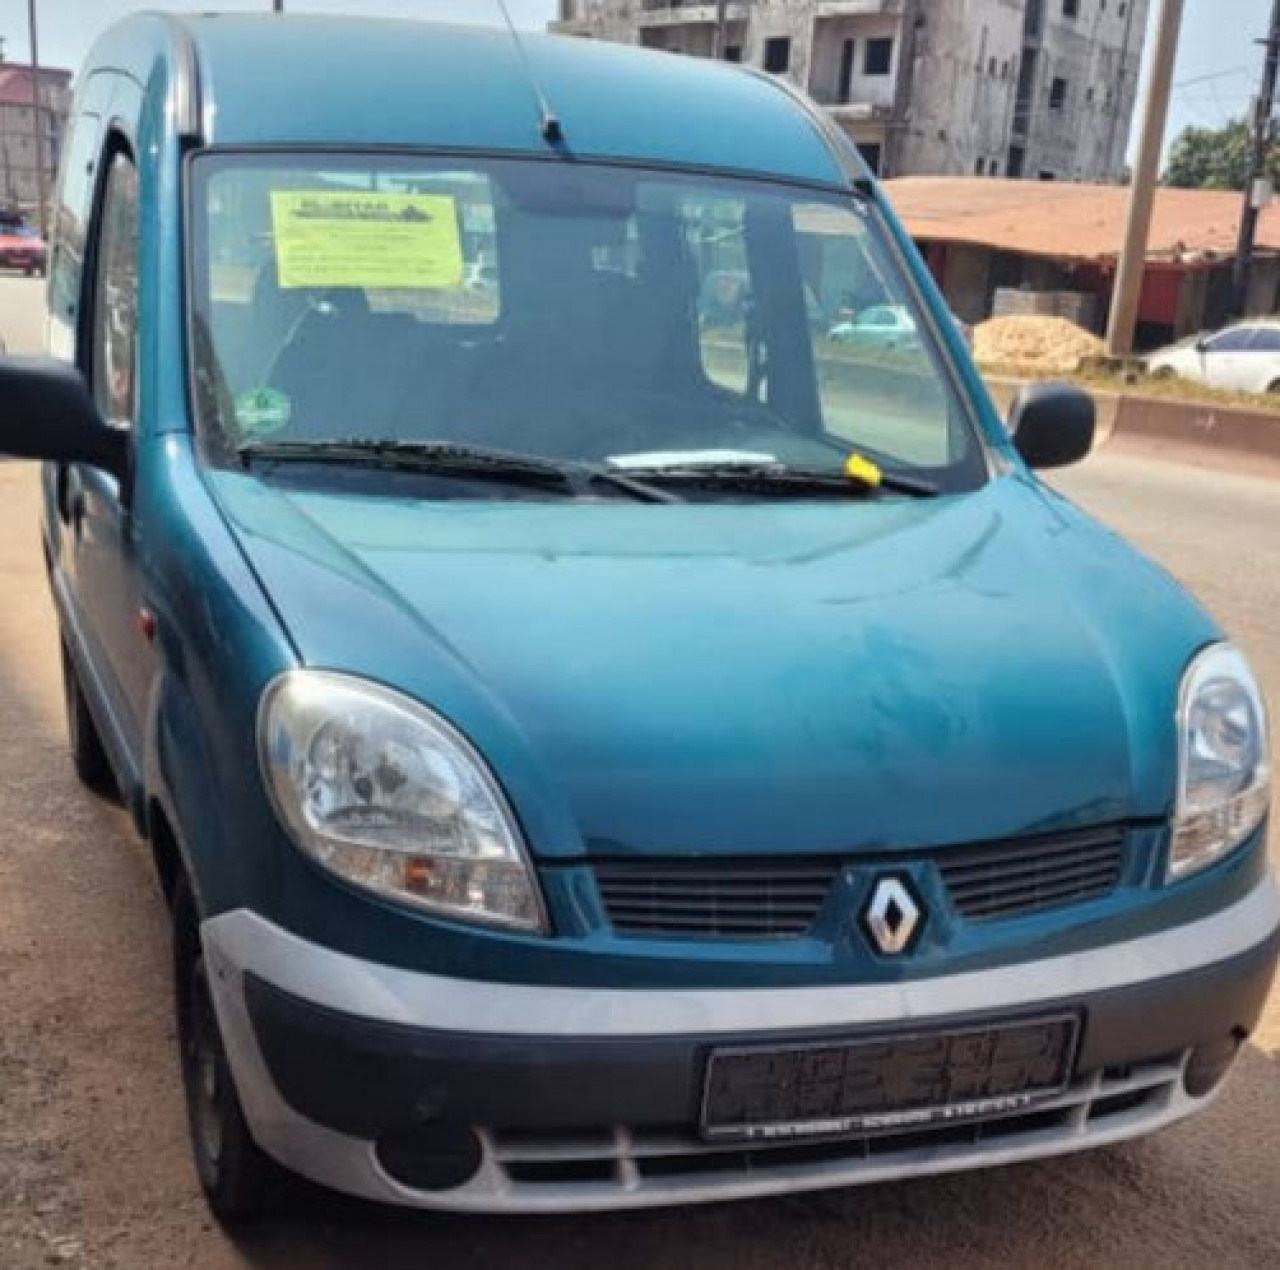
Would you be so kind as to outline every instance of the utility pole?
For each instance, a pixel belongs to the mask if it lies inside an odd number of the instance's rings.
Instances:
[[[717,0],[715,14],[715,23],[712,56],[715,61],[723,60],[727,43],[728,13],[728,0]]]
[[[1251,160],[1245,187],[1239,238],[1233,273],[1232,304],[1234,315],[1243,316],[1246,310],[1258,221],[1264,201],[1259,184],[1266,175],[1268,154],[1272,138],[1272,122],[1278,77],[1280,73],[1280,0],[1274,0],[1268,38],[1261,42],[1267,49],[1262,83],[1254,111]]]
[[[48,212],[48,176],[46,170],[47,136],[42,125],[42,100],[36,5],[36,0],[28,0],[29,29],[31,53],[31,69],[33,88],[33,112],[39,209],[39,222],[42,239],[47,243],[49,239]]]
[[[1153,208],[1185,0],[1162,0],[1153,55],[1151,78],[1145,102],[1139,146],[1132,182],[1124,243],[1115,281],[1107,337],[1108,352],[1113,358],[1131,355],[1140,302]]]

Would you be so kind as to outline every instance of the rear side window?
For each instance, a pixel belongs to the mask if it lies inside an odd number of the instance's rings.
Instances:
[[[131,424],[135,418],[136,386],[138,268],[138,186],[136,169],[127,155],[117,152],[108,170],[101,212],[94,284],[91,332],[91,385],[101,415],[113,424]]]
[[[1255,352],[1264,352],[1269,353],[1280,352],[1280,328],[1257,328],[1249,345],[1249,350]]]

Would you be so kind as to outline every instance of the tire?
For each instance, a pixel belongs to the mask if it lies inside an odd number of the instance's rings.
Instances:
[[[119,795],[117,783],[95,722],[90,712],[67,646],[64,641],[61,647],[63,682],[69,747],[73,766],[78,779],[92,791],[104,797],[118,801]]]
[[[285,1173],[253,1141],[237,1094],[215,1014],[200,942],[196,906],[187,880],[180,878],[175,889],[173,911],[175,996],[183,1082],[193,1154],[199,1181],[210,1210],[223,1226],[237,1227],[268,1217],[282,1207]]]

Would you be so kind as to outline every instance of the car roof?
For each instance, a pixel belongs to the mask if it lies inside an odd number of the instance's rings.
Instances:
[[[547,155],[534,80],[563,128],[565,150],[581,157],[721,169],[847,188],[850,168],[866,175],[850,142],[837,155],[820,124],[777,83],[721,63],[606,42],[526,33],[520,37],[524,55],[507,30],[393,19],[261,14],[219,14],[163,19],[172,31],[171,56],[186,44],[193,61],[205,143],[224,146],[309,145],[446,148]],[[103,41],[103,52],[123,53],[130,29],[148,20],[146,15],[121,22]]]

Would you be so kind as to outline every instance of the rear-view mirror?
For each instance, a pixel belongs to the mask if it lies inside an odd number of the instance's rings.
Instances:
[[[1042,469],[1063,467],[1085,459],[1092,447],[1095,433],[1096,413],[1093,398],[1081,389],[1066,383],[1044,383],[1025,387],[1015,401],[1010,418],[1010,428],[1017,451],[1031,468]]]
[[[85,463],[102,469],[123,480],[128,466],[128,434],[106,426],[79,370],[66,363],[45,358],[0,357],[0,455],[64,463]]]

